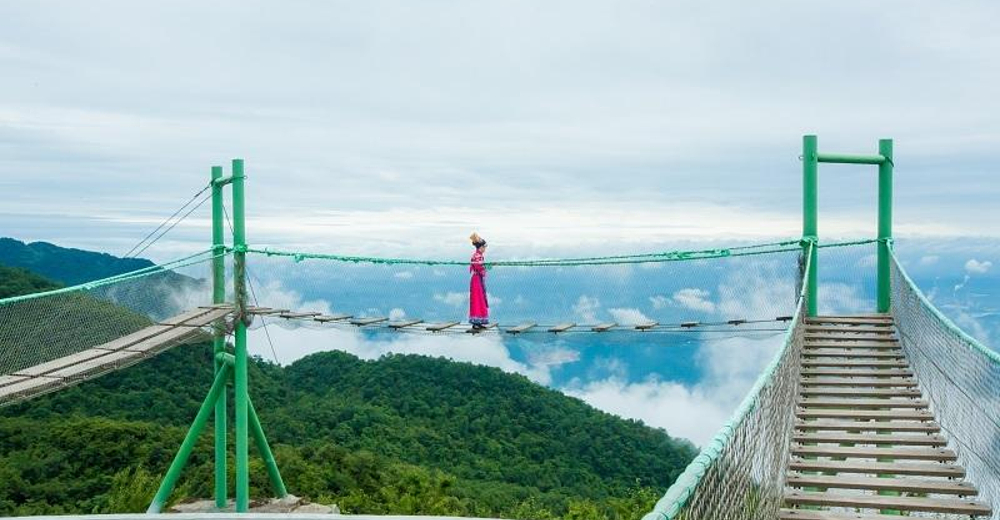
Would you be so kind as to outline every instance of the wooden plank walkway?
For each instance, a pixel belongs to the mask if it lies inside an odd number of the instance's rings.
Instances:
[[[214,305],[190,310],[130,334],[84,350],[16,371],[12,374],[0,377],[0,406],[32,398],[57,389],[84,381],[136,363],[178,345],[195,341],[208,340],[211,336],[202,329],[232,314],[232,305]]]
[[[786,474],[785,507],[779,511],[778,520],[886,520],[900,516],[884,514],[898,511],[983,517],[991,515],[991,506],[974,499],[979,493],[973,483],[962,481],[965,474],[929,408],[896,337],[896,331],[890,315],[869,316],[825,316],[807,320],[804,347],[800,361],[800,389],[792,438],[791,457]]]

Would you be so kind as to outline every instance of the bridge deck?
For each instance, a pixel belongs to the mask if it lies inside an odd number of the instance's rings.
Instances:
[[[11,374],[0,377],[0,406],[27,399],[96,377],[138,362],[178,345],[201,339],[209,339],[202,328],[232,313],[232,305],[218,305],[193,309],[115,340],[78,352],[16,371]]]
[[[791,447],[792,456],[786,475],[785,507],[778,515],[779,520],[876,520],[900,517],[884,513],[909,512],[972,516],[990,516],[991,507],[971,498],[979,493],[972,483],[964,482],[965,470],[955,463],[955,452],[945,447],[947,441],[923,398],[898,341],[891,316],[825,317],[808,320],[802,357],[799,399]]]

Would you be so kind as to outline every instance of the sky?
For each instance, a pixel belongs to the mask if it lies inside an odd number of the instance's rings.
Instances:
[[[247,161],[248,237],[252,245],[294,250],[465,259],[471,230],[488,238],[493,258],[629,252],[793,238],[801,234],[801,135],[817,134],[823,152],[875,153],[878,138],[895,138],[895,229],[902,255],[933,294],[982,339],[998,335],[995,304],[1000,218],[997,212],[1000,136],[1000,31],[1000,3],[989,1],[577,2],[484,2],[201,2],[0,2],[0,209],[0,235],[123,254],[206,184],[210,167],[240,156]],[[663,426],[665,402],[703,411],[708,382],[728,380],[726,366],[702,365],[700,382],[625,374],[605,355],[605,370],[592,378],[552,376],[552,357],[519,357],[505,344],[471,359],[525,374],[607,409]],[[820,166],[820,234],[823,239],[872,237],[875,229],[876,176],[872,166]],[[159,262],[208,247],[209,215],[203,206],[144,254]],[[356,352],[374,355],[386,346],[359,339]],[[725,398],[705,425],[725,416],[733,398]],[[715,348],[708,344],[692,356],[692,366]],[[681,432],[701,441],[712,428]],[[442,348],[417,342],[395,348]]]

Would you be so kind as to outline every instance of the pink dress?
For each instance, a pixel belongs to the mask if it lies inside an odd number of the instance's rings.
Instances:
[[[477,324],[484,325],[489,323],[489,306],[485,286],[486,270],[484,264],[484,255],[477,250],[472,256],[469,269],[471,273],[470,288],[470,299],[469,322],[473,324]]]

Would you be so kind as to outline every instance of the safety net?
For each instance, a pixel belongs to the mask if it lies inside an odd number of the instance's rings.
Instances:
[[[212,303],[211,285],[208,281],[212,259],[226,256],[206,251],[170,262],[78,285],[37,293],[0,299],[0,405],[49,391],[135,363],[176,344],[204,339],[199,328],[194,326],[174,327],[158,325],[185,314],[208,314]]]
[[[808,288],[803,276],[793,317],[780,348],[733,415],[679,477],[644,520],[705,519],[775,519],[782,502],[785,468],[788,460],[798,382],[799,358],[804,342],[804,296]]]
[[[957,453],[959,465],[966,469],[966,479],[978,488],[980,501],[995,505],[1000,497],[1000,356],[964,332],[936,308],[914,283],[893,253],[891,265],[892,281],[891,309],[899,334],[902,347],[937,420],[949,441],[949,447]],[[1000,508],[994,508],[993,518],[1000,518]]]

